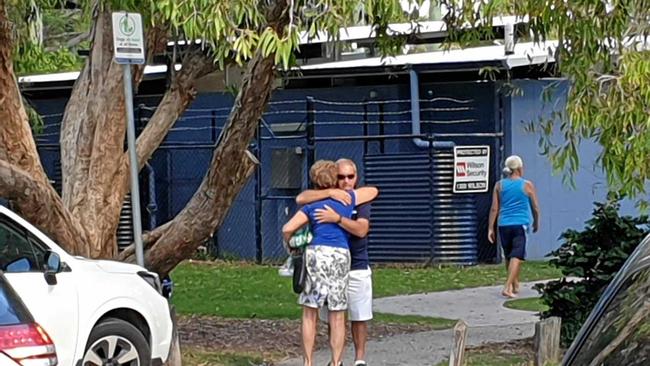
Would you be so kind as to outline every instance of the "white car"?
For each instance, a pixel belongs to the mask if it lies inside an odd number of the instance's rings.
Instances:
[[[36,322],[48,331],[56,347],[59,364],[63,366],[114,365],[145,366],[162,364],[169,358],[172,341],[173,323],[168,300],[161,295],[161,286],[158,276],[137,265],[111,261],[85,259],[68,254],[40,231],[8,209],[0,205],[0,269],[30,310]]]

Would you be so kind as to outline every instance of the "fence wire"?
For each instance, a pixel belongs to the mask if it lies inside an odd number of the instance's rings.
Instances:
[[[260,122],[260,135],[252,142],[251,149],[259,154],[263,164],[254,177],[250,179],[235,200],[221,226],[208,244],[212,253],[223,258],[260,259],[266,262],[279,262],[285,257],[280,228],[297,208],[292,198],[307,186],[308,163],[305,152],[311,151],[315,159],[323,158],[332,159],[345,156],[362,163],[365,153],[376,153],[391,149],[398,150],[411,141],[411,137],[390,142],[378,141],[319,141],[309,145],[308,133],[311,127],[314,135],[324,139],[338,137],[387,134],[407,136],[411,134],[411,100],[395,98],[382,100],[352,101],[329,100],[322,98],[298,99],[274,101],[269,102]],[[200,185],[212,159],[212,154],[233,106],[205,107],[204,103],[189,107],[169,130],[168,135],[150,161],[156,176],[157,223],[165,223],[182,210]],[[478,125],[481,117],[476,109],[475,100],[446,97],[420,99],[420,122],[423,129],[435,126],[462,131],[470,125]],[[302,149],[302,186],[290,189],[274,188],[271,168],[289,172],[287,161],[272,161],[271,156],[276,149]],[[43,114],[44,126],[40,133],[34,133],[38,144],[57,144],[63,113]],[[154,116],[157,109],[157,105],[139,104],[135,113],[138,130],[141,132]],[[43,150],[43,154],[58,153],[58,151]]]

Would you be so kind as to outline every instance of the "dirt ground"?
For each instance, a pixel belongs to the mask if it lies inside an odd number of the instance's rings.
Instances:
[[[207,316],[180,316],[179,321],[179,329],[182,346],[197,347],[218,351],[249,353],[251,352],[283,358],[301,355],[300,328],[300,320],[227,319]],[[369,339],[379,339],[395,335],[427,331],[433,329],[429,326],[423,325],[380,323],[370,324]],[[323,322],[319,327],[317,342],[317,349],[327,347],[327,327]],[[348,331],[348,342],[351,342],[350,336]]]

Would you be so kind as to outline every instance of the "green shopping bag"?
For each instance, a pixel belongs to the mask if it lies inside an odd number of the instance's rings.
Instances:
[[[313,236],[308,226],[306,226],[297,231],[290,239],[288,245],[289,249],[303,249],[311,243]]]

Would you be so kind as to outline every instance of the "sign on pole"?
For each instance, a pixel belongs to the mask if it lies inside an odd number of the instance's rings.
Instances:
[[[136,261],[138,265],[144,266],[144,254],[142,238],[141,216],[138,173],[139,173],[136,151],[132,85],[131,64],[144,64],[145,60],[144,53],[144,42],[142,22],[140,14],[135,13],[115,12],[112,17],[114,48],[114,57],[117,64],[122,64],[127,131],[127,141],[130,165],[131,198],[133,227]]]
[[[143,28],[141,15],[137,13],[115,12],[112,15],[114,50],[115,59],[118,64],[144,64],[145,60],[145,46],[143,34]]]
[[[480,193],[488,191],[489,169],[489,146],[454,146],[454,165],[455,169],[454,174],[453,193]]]

